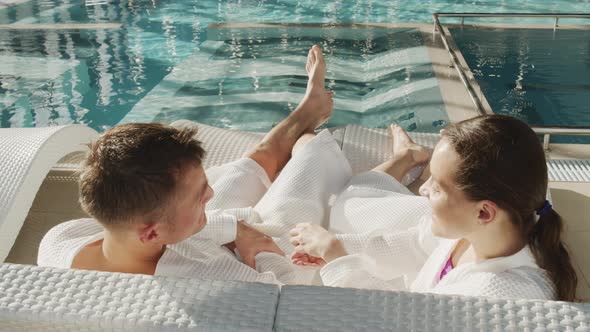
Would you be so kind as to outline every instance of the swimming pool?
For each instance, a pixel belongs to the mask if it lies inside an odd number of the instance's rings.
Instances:
[[[87,0],[83,3],[66,0],[52,1],[33,0],[0,9],[0,24],[20,26],[20,30],[0,28],[0,126],[5,127],[26,127],[73,123],[84,123],[101,131],[123,121],[170,121],[183,117],[222,127],[266,131],[295,105],[305,82],[302,57],[311,43],[320,42],[327,50],[330,85],[336,92],[335,115],[328,125],[335,126],[353,122],[375,128],[396,120],[410,130],[436,131],[448,121],[443,103],[418,32],[410,30],[350,29],[339,27],[339,23],[362,22],[431,22],[431,13],[438,11],[514,11],[535,12],[587,10],[590,0],[543,3],[536,1],[355,1],[320,3],[309,1],[131,1]],[[223,31],[208,28],[209,23],[226,23],[243,22],[328,23],[324,27],[312,29],[285,28],[281,29],[229,28]],[[35,28],[35,24],[74,24],[69,29]]]
[[[125,116],[122,122],[136,122],[147,116],[157,121],[171,122],[180,119],[194,120],[216,126],[254,131],[265,131],[295,108],[305,92],[307,77],[303,66],[309,46],[316,43],[322,45],[328,66],[326,87],[335,92],[334,116],[326,125],[341,126],[352,123],[370,127],[382,126],[394,122],[400,123],[410,130],[432,131],[445,125],[448,120],[427,50],[423,47],[422,33],[413,28],[359,28],[341,27],[330,29],[318,27],[239,27],[209,28],[207,40],[201,44],[200,51],[186,58]],[[369,37],[374,45],[365,45]]]
[[[588,77],[590,77],[590,30],[517,29],[505,28],[450,28],[456,43],[494,112],[515,116],[532,125],[579,127],[590,127],[590,86]],[[569,137],[566,142],[590,142],[589,138]]]

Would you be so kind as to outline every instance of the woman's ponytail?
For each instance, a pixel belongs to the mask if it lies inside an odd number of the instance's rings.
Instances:
[[[555,285],[558,299],[565,301],[574,301],[577,284],[577,277],[571,262],[569,253],[565,246],[561,240],[561,236],[563,224],[560,216],[555,210],[551,209],[541,215],[539,220],[535,223],[529,236],[529,246],[539,266],[547,271]]]
[[[567,250],[561,241],[562,229],[562,220],[546,199],[548,187],[548,172],[544,150],[536,134],[528,125],[517,119],[501,115],[484,115],[449,125],[444,135],[462,160],[455,170],[455,182],[471,201],[491,200],[510,213],[510,220],[520,229],[523,239],[527,241],[538,265],[548,273],[555,287],[557,299],[567,301],[575,300],[577,277]],[[537,220],[534,216],[535,211],[541,217]]]

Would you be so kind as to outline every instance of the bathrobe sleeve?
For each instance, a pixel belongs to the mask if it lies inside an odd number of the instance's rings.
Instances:
[[[248,282],[258,282],[276,284],[290,284],[295,282],[297,276],[290,271],[287,259],[276,254],[262,253],[256,256],[256,270],[241,262],[240,258],[230,254],[227,249],[219,247],[209,239],[199,239],[193,237],[169,248],[169,252],[159,261],[156,275],[207,279],[214,280],[234,280]]]
[[[337,259],[324,266],[320,272],[324,285],[331,286],[394,290],[404,289],[414,278],[431,253],[437,245],[438,241],[432,234],[430,227],[430,218],[423,218],[419,225],[400,232],[382,233],[378,231],[363,235],[350,234],[337,236],[344,246],[349,255]]]
[[[271,283],[280,284],[297,284],[305,282],[299,279],[300,275],[288,258],[274,253],[262,252],[255,256],[256,270],[252,269],[245,264],[241,264],[243,272],[237,274],[244,275],[239,279],[246,281]],[[237,221],[242,220],[255,225],[259,216],[250,208],[241,208],[219,211],[207,211],[208,224],[200,232],[193,236],[196,239],[207,239],[212,241],[217,245],[223,245],[231,242],[235,240],[237,232]]]
[[[256,269],[253,269],[236,258],[230,260],[219,258],[219,261],[210,265],[217,271],[211,278],[216,279],[238,280],[248,282],[256,282],[269,283],[281,285],[297,284],[301,283],[298,275],[289,259],[283,256],[274,253],[262,252],[255,256]]]
[[[207,213],[207,223],[202,230],[193,236],[195,239],[209,239],[218,245],[223,245],[234,241],[237,233],[237,217],[233,215],[221,213]]]
[[[299,279],[300,275],[297,273],[296,268],[287,257],[282,256],[274,253],[262,252],[255,256],[256,264],[256,270],[260,273],[272,273],[280,284],[298,284],[305,283],[303,279]]]
[[[245,207],[243,208],[239,208],[220,210],[222,209],[210,210],[206,211],[207,223],[205,227],[198,233],[192,236],[198,238],[203,238],[213,240],[216,244],[221,245],[235,241],[237,234],[237,221],[242,220],[249,224],[260,223],[260,218],[252,207]]]

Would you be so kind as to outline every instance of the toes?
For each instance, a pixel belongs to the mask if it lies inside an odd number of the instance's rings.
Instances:
[[[308,53],[307,60],[306,65],[305,63],[306,71],[309,73],[313,68],[313,67],[315,60],[315,56],[311,49],[310,49]]]
[[[397,126],[397,124],[393,123],[394,124],[390,124],[388,132],[389,136],[393,136],[395,131],[395,129]]]
[[[316,44],[312,46],[311,51],[314,51],[311,53],[314,53],[314,58],[317,60],[315,61],[322,62],[323,64],[324,58],[323,60],[323,55],[321,47],[318,45]]]
[[[313,47],[311,48],[308,54],[308,62],[311,66],[312,65],[316,62],[316,52],[313,51]]]
[[[401,138],[410,143],[414,143],[413,142],[405,130],[403,130],[403,128],[398,125],[392,125],[392,133],[397,136]]]

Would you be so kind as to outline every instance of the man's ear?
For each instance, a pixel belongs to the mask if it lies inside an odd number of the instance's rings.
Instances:
[[[493,202],[488,200],[483,200],[485,201],[481,201],[478,205],[479,212],[478,217],[478,223],[482,225],[486,225],[493,221],[496,217],[498,210],[498,209],[497,205]]]
[[[139,238],[139,239],[143,244],[147,244],[153,242],[151,241],[157,240],[160,236],[160,230],[156,223],[151,223],[153,224],[142,224],[137,230]]]

